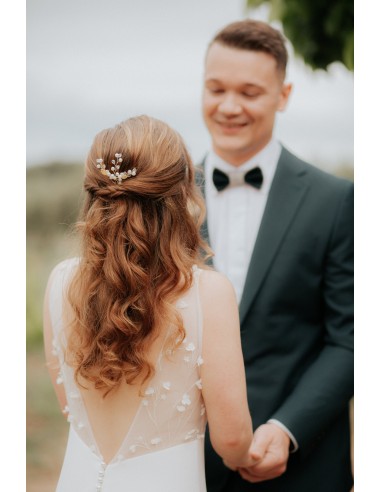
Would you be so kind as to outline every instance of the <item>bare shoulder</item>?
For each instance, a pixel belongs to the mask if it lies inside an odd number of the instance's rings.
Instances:
[[[216,359],[210,352],[215,350],[216,339],[223,339],[228,348],[230,354],[233,346],[240,347],[239,334],[239,314],[235,291],[232,284],[225,275],[214,271],[204,271],[200,278],[200,288],[199,290],[203,321],[203,352],[206,358],[210,361]],[[222,351],[221,341],[219,346]]]
[[[237,302],[235,292],[232,284],[224,274],[213,270],[203,270],[202,274],[200,277],[200,293],[202,302],[209,305],[217,300],[219,305],[224,302],[235,304]]]

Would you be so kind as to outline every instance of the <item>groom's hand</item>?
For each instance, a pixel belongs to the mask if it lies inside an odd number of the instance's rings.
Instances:
[[[252,458],[256,461],[255,465],[245,468],[241,468],[238,470],[241,476],[246,480],[253,483],[275,478],[283,474],[286,470],[289,454],[290,438],[281,428],[273,424],[264,424],[257,428],[253,436],[253,440],[249,452]]]

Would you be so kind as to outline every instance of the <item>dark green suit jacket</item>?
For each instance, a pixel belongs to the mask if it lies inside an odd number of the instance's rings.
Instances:
[[[330,175],[302,161],[283,148],[268,199],[249,267],[240,307],[241,333],[246,372],[248,397],[254,429],[271,418],[278,419],[292,432],[301,448],[290,456],[286,473],[279,478],[262,483],[250,484],[226,468],[213,450],[208,439],[206,443],[206,467],[208,492],[262,491],[283,492],[349,492],[352,484],[350,448],[349,402],[353,392],[353,183]],[[207,239],[207,223],[202,230]]]

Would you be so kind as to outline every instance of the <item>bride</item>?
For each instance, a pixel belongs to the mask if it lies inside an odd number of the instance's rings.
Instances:
[[[181,137],[164,123],[144,115],[129,119],[96,135],[86,161],[84,184],[86,195],[81,218],[77,225],[82,239],[81,257],[67,260],[57,265],[51,274],[46,291],[44,311],[44,335],[47,363],[60,406],[70,425],[67,447],[57,489],[63,492],[152,492],[206,492],[204,473],[204,435],[207,418],[212,443],[217,453],[232,467],[245,467],[253,464],[249,452],[252,436],[252,425],[248,407],[236,301],[232,286],[224,276],[205,267],[203,257],[208,251],[198,232],[205,210],[195,183],[195,171]]]

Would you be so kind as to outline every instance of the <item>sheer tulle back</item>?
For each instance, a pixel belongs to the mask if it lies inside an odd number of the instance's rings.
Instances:
[[[177,303],[177,307],[183,318],[186,332],[186,338],[180,347],[171,353],[160,352],[156,365],[156,371],[141,399],[138,409],[118,451],[109,464],[117,464],[127,459],[158,451],[203,438],[206,422],[205,408],[202,397],[202,383],[200,377],[202,329],[202,318],[200,308],[198,285],[199,269],[194,268],[194,279],[192,287]],[[68,405],[65,410],[72,429],[86,446],[103,462],[103,458],[94,436],[80,391],[74,380],[73,369],[66,364],[64,359],[65,343],[62,320],[62,300],[69,281],[78,263],[78,259],[71,259],[63,262],[56,267],[52,276],[49,305],[53,331],[53,349],[60,367],[60,374],[56,383],[64,384]]]

